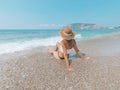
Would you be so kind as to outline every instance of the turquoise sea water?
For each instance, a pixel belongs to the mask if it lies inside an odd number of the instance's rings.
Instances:
[[[39,46],[44,46],[55,45],[56,42],[62,40],[62,39],[59,35],[59,31],[61,30],[55,29],[47,29],[33,30],[35,29],[31,30],[25,30],[21,29],[23,30],[0,30],[0,52],[1,50],[0,54],[7,53],[11,53],[13,52],[22,50],[31,48]],[[77,34],[75,38],[75,39],[79,40],[80,39],[86,39],[93,38],[99,36],[108,35],[106,34],[120,33],[120,30],[118,29],[100,29],[92,30],[88,29],[86,30],[72,30]]]

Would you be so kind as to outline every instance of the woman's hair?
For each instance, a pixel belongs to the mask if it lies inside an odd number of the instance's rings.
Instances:
[[[70,42],[74,39],[69,39],[71,40],[67,40],[65,41]]]

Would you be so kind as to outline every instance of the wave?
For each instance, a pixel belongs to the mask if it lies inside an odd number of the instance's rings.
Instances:
[[[29,49],[39,46],[54,46],[56,43],[57,42],[61,41],[63,39],[59,36],[55,36],[53,37],[38,39],[36,38],[28,41],[28,40],[13,42],[5,43],[1,43],[0,46],[0,54],[8,53],[12,53],[16,51],[21,51],[22,50]],[[81,36],[79,33],[77,36],[76,34],[76,39],[80,39],[81,37]]]

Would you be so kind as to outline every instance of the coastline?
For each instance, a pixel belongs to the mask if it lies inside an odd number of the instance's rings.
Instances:
[[[120,34],[116,34],[112,35],[109,35],[101,37],[94,38],[86,40],[81,40],[76,42],[80,50],[87,55],[91,56],[91,59],[86,61],[80,59],[76,56],[73,57],[72,64],[74,71],[69,73],[63,60],[56,60],[50,56],[47,52],[48,47],[37,47],[30,50],[25,50],[18,52],[17,52],[10,54],[5,54],[0,56],[0,73],[3,73],[0,77],[0,89],[3,90],[7,89],[12,90],[19,90],[23,89],[28,90],[26,89],[37,90],[47,90],[45,89],[52,90],[64,89],[67,90],[80,90],[78,89],[85,90],[119,90],[120,80],[120,69],[119,71],[120,65]],[[49,47],[52,49],[53,47],[54,46]],[[73,55],[75,54],[74,52]]]

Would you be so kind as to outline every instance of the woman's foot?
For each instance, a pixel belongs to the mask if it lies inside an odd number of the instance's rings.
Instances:
[[[48,52],[52,55],[53,55],[53,50],[49,50],[48,48]]]
[[[60,58],[57,51],[52,50],[48,50],[49,53],[56,59],[60,60]]]

